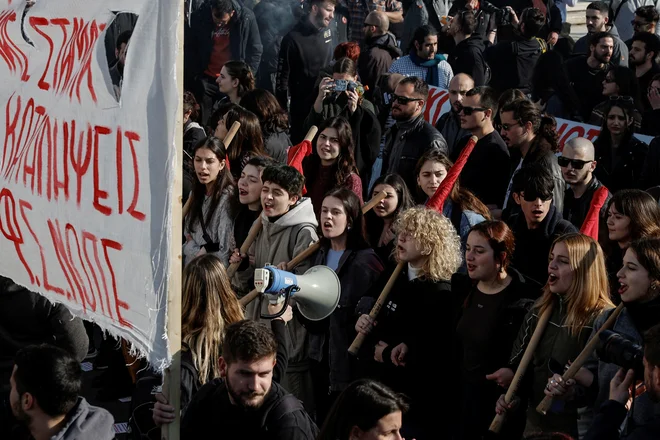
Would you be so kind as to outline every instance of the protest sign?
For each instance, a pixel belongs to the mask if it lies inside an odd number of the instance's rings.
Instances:
[[[124,337],[155,366],[163,369],[169,361],[165,328],[167,296],[171,259],[172,183],[177,165],[175,152],[176,116],[180,93],[176,86],[178,1],[172,0],[39,1],[27,10],[25,1],[0,0],[0,104],[5,118],[0,130],[3,147],[0,164],[0,274],[68,307],[77,316],[94,321],[114,335]],[[138,15],[126,55],[122,82],[117,86],[112,83],[104,39],[119,11]]]
[[[557,130],[560,140],[560,146],[563,147],[564,143],[573,138],[580,137],[584,137],[593,142],[598,136],[600,132],[600,128],[592,125],[580,123],[560,118],[556,118],[557,124]],[[451,108],[449,100],[448,90],[430,86],[429,95],[426,106],[424,115],[426,120],[435,125],[438,119]],[[649,144],[653,138],[651,136],[639,135],[634,136],[646,143]]]

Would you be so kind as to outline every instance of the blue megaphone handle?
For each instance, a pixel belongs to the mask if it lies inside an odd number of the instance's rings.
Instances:
[[[271,274],[271,279],[270,286],[266,289],[265,293],[276,294],[294,285],[297,285],[297,278],[295,274],[285,271],[277,269],[275,266],[267,266]]]

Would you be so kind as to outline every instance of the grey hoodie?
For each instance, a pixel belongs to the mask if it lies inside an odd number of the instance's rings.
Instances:
[[[60,432],[50,438],[53,440],[111,440],[115,438],[114,427],[114,418],[108,411],[102,408],[90,405],[83,397],[79,397],[77,403],[67,416],[66,423]]]
[[[614,38],[614,47],[611,62],[614,65],[628,67],[628,49],[626,45],[619,35],[616,25],[613,25],[608,32],[612,34]],[[590,55],[590,40],[593,34],[586,34],[575,43],[573,50],[573,55],[582,54]]]

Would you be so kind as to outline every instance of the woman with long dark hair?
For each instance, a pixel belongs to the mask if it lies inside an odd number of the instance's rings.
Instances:
[[[564,60],[560,53],[551,49],[542,54],[535,65],[532,77],[532,89],[533,101],[538,102],[546,113],[558,118],[562,118],[577,121],[582,121],[580,113],[580,103],[578,97],[570,83],[569,77],[564,65]]]
[[[375,196],[381,192],[385,191],[387,195],[381,202],[365,215],[368,239],[371,246],[376,252],[384,263],[389,262],[394,246],[394,224],[399,214],[414,205],[414,201],[403,179],[398,174],[389,174],[380,177],[375,181],[372,192],[371,197]]]
[[[260,122],[265,150],[271,158],[278,162],[283,163],[287,163],[287,150],[292,144],[288,134],[289,126],[287,113],[281,107],[275,96],[268,91],[261,89],[256,89],[246,93],[241,100],[241,106],[256,115]]]
[[[350,189],[362,200],[362,184],[358,175],[353,154],[353,141],[350,124],[343,118],[338,117],[325,120],[320,127],[316,142],[316,153],[306,157],[303,161],[303,173],[305,177],[307,192],[307,196],[311,198],[316,216],[320,214],[321,204],[326,193],[332,189],[342,187]]]
[[[408,405],[404,396],[396,393],[386,386],[370,379],[361,379],[352,383],[341,393],[324,422],[317,440],[396,439],[401,438],[399,432],[402,425],[402,416],[408,411]]]
[[[608,71],[602,84],[604,101],[593,108],[589,122],[591,125],[602,126],[606,118],[606,112],[608,109],[611,101],[623,100],[627,101],[633,105],[633,125],[636,131],[640,130],[642,122],[642,112],[643,108],[640,97],[639,83],[634,71],[624,66],[615,66]]]
[[[640,179],[648,149],[648,145],[634,137],[633,116],[634,110],[633,103],[623,100],[609,102],[605,112],[606,118],[601,128],[600,134],[594,143],[595,151],[595,159],[598,164],[594,173],[597,179],[613,193],[619,190],[629,188],[635,188],[638,181]]]
[[[616,193],[609,202],[607,213],[608,243],[607,248],[607,266],[611,290],[611,296],[618,304],[619,300],[617,282],[617,273],[622,266],[623,256],[627,247],[634,241],[646,238],[660,237],[660,207],[653,197],[644,191],[633,189],[631,190],[622,190]]]
[[[235,104],[222,105],[209,121],[213,122],[217,121],[217,125],[214,128],[214,135],[220,139],[224,139],[234,122],[240,122],[240,127],[232,141],[227,147],[227,153],[231,170],[234,180],[238,180],[243,168],[249,159],[254,156],[263,156],[267,154],[264,148],[262,134],[259,120],[255,114]]]
[[[349,58],[345,57],[337,60],[333,66],[331,78],[323,78],[320,83],[318,95],[312,109],[304,122],[304,129],[307,130],[313,125],[319,126],[327,119],[340,116],[346,119],[350,124],[354,147],[354,155],[359,176],[361,177],[364,189],[368,188],[371,174],[371,169],[379,153],[381,138],[381,128],[376,116],[374,105],[364,98],[364,88],[358,83],[357,64]],[[340,92],[336,87],[340,83],[346,85],[346,90]]]
[[[359,300],[369,292],[383,270],[383,265],[378,257],[368,244],[365,237],[365,225],[359,198],[350,189],[338,188],[327,193],[323,200],[320,215],[321,246],[318,252],[312,257],[313,265],[326,265],[336,272],[341,284],[341,294],[338,306],[329,318],[328,327],[323,329],[323,333],[316,333],[312,340],[315,347],[310,351],[317,355],[312,358],[321,364],[319,370],[326,373],[321,377],[317,377],[317,389],[323,391],[324,396],[317,399],[317,413],[324,414],[332,401],[357,375],[348,349],[355,336],[353,329],[356,321],[355,308]]]
[[[255,89],[255,80],[252,72],[249,66],[244,61],[230,61],[225,63],[221,70],[220,75],[217,80],[219,91],[227,95],[231,103],[239,104],[243,95],[249,91]]]
[[[184,156],[183,159],[183,204],[185,204],[193,186],[194,180],[196,179],[194,170],[193,159],[193,154],[194,146],[207,137],[204,130],[197,121],[199,116],[200,107],[195,98],[193,93],[185,91],[183,99],[184,124],[183,143]]]
[[[227,158],[225,146],[220,139],[211,136],[196,146],[193,152],[196,177],[191,195],[192,199],[192,205],[184,221],[184,230],[186,241],[183,246],[184,265],[201,253],[212,253],[218,256],[224,264],[228,264],[231,248],[230,242],[233,229],[235,184],[231,174],[227,168]]]
[[[502,221],[486,221],[473,226],[469,233],[465,254],[467,274],[456,273],[451,280],[452,292],[461,305],[457,326],[457,362],[460,366],[461,400],[461,420],[457,425],[457,439],[475,439],[483,437],[495,414],[494,406],[501,392],[497,384],[487,380],[485,376],[507,362],[512,346],[524,317],[541,293],[541,286],[525,277],[510,266],[515,247],[513,231]]]

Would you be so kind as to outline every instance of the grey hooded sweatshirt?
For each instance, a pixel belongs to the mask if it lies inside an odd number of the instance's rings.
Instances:
[[[102,408],[90,405],[83,397],[79,397],[77,403],[67,416],[66,422],[62,430],[51,438],[51,440],[111,440],[115,438],[114,427],[114,418],[108,411]]]
[[[612,64],[621,66],[628,67],[628,63],[629,53],[628,48],[619,35],[616,25],[613,25],[608,32],[614,36],[614,46],[611,61]],[[590,53],[590,40],[593,34],[586,34],[575,43],[573,50],[573,54],[585,54],[588,56]]]

